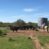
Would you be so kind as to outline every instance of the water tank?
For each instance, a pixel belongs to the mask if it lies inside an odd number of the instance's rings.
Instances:
[[[38,26],[42,26],[43,25],[47,26],[48,24],[48,18],[40,18],[38,24]]]

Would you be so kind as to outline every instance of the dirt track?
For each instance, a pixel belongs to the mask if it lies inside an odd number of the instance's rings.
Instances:
[[[41,47],[40,43],[37,37],[38,33],[40,35],[47,35],[45,36],[49,35],[49,33],[45,31],[40,31],[28,30],[17,30],[19,31],[15,32],[10,31],[7,36],[11,37],[12,36],[23,35],[25,35],[31,37],[33,39],[35,47],[37,48],[35,49],[43,49],[45,48]]]
[[[15,31],[16,32],[10,31],[11,32],[7,33],[7,36],[12,36],[21,35],[25,35],[30,36],[30,35],[34,36],[35,35],[35,31],[31,30],[18,30],[17,32]]]
[[[47,36],[48,35],[49,37],[49,33],[43,30],[36,31],[34,30],[18,30],[17,32],[15,31],[16,32],[11,31],[6,34],[9,36],[13,36],[20,35],[24,35],[31,36],[29,35],[34,36],[35,36],[39,34],[39,35],[43,35]]]

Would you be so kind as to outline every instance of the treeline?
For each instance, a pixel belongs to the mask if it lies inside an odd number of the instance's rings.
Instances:
[[[9,25],[16,26],[23,26],[27,25],[38,26],[38,24],[36,23],[30,22],[26,23],[24,20],[18,19],[18,20],[12,23],[6,23],[0,22],[0,27],[8,27]]]
[[[0,22],[0,27],[7,27],[12,23],[6,23]]]

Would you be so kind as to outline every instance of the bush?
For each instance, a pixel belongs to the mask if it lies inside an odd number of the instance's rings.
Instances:
[[[32,40],[32,37],[29,37],[27,38]]]
[[[6,30],[0,30],[0,36],[7,35],[6,32]]]
[[[4,35],[3,34],[3,31],[1,29],[0,31],[0,36]]]
[[[8,40],[11,41],[16,41],[11,37],[10,36]]]
[[[43,46],[45,45],[41,42],[40,41],[41,46]]]

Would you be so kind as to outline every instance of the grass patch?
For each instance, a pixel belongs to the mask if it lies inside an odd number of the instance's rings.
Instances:
[[[41,46],[45,47],[43,48],[45,49],[49,49],[49,48],[48,48],[49,47],[49,41],[49,36],[40,36],[38,37],[40,42]],[[47,48],[47,46],[45,45],[48,45],[48,46]]]
[[[3,38],[6,34],[7,36],[7,34],[10,30],[3,28],[5,29],[1,28],[0,29],[0,36],[3,36]]]
[[[41,42],[43,42],[44,45],[46,43],[49,42],[49,36],[40,36],[38,37]]]
[[[0,49],[35,49],[35,47],[33,43],[32,40],[28,39],[28,37],[25,36],[10,37],[10,38],[9,37],[0,37]],[[14,41],[12,41],[13,39]],[[9,41],[9,40],[11,40]],[[11,41],[11,42],[10,42]]]
[[[5,30],[0,30],[0,36],[2,36],[7,35],[7,31]]]

